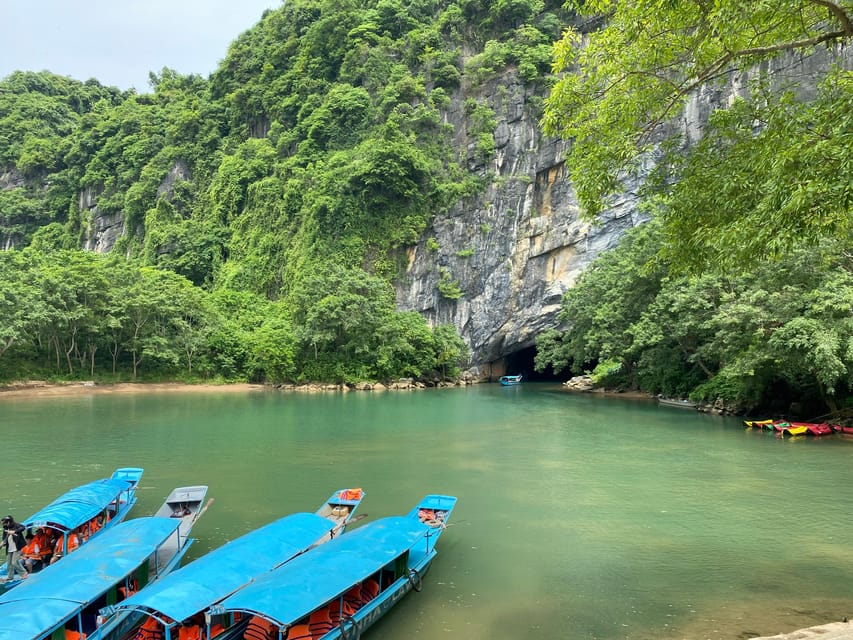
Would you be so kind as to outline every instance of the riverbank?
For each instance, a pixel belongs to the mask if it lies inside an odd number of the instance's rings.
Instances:
[[[7,398],[36,397],[61,397],[98,394],[131,394],[175,392],[185,393],[214,392],[237,392],[242,393],[269,390],[265,385],[240,383],[228,384],[149,383],[125,383],[97,384],[91,381],[60,383],[51,383],[40,381],[26,381],[0,386],[0,400]]]
[[[79,381],[63,383],[40,381],[23,381],[0,385],[0,399],[20,397],[63,397],[79,395],[106,394],[132,394],[174,392],[187,393],[220,392],[290,391],[308,393],[335,391],[374,391],[420,389],[443,387],[465,386],[475,383],[470,380],[451,382],[445,381],[427,384],[409,379],[400,379],[386,384],[364,382],[352,385],[315,383],[266,385],[262,384],[236,383],[213,384],[209,383],[151,382],[127,383],[97,383],[93,381]]]

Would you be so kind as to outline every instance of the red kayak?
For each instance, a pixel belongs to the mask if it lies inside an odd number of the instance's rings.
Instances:
[[[853,435],[853,426],[845,426],[832,424],[831,427],[834,432],[849,435]]]
[[[833,428],[828,423],[807,423],[793,422],[789,424],[793,427],[805,427],[806,431],[806,435],[817,436],[829,435],[834,433]]]

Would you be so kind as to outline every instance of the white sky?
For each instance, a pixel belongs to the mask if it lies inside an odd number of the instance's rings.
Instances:
[[[165,66],[184,74],[195,73],[207,77],[226,55],[229,44],[241,33],[256,23],[265,9],[281,7],[280,0],[0,0],[0,79],[16,70],[47,71],[84,81],[92,77],[104,84],[126,89],[133,87],[140,93],[149,92],[148,71],[158,72]]]

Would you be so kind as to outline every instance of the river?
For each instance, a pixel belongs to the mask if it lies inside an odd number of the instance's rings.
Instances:
[[[135,516],[151,514],[175,485],[208,484],[215,502],[195,527],[190,559],[291,511],[313,511],[336,488],[363,486],[367,494],[360,510],[372,519],[406,512],[426,493],[448,493],[460,498],[422,592],[410,594],[364,637],[385,640],[491,639],[730,639],[772,634],[839,619],[853,613],[853,521],[847,489],[853,485],[853,437],[785,439],[743,428],[740,421],[615,397],[564,393],[557,384],[536,383],[504,388],[494,384],[441,390],[307,394],[277,392],[96,394],[67,397],[0,398],[0,425],[4,451],[2,511],[23,519],[67,489],[109,474],[120,465],[145,467]]]

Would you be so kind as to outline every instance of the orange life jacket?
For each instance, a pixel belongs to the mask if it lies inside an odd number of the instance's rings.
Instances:
[[[99,516],[94,517],[89,523],[89,534],[90,536],[99,531],[102,527]]]
[[[421,508],[418,512],[418,516],[421,522],[428,520],[435,520],[435,511],[429,509]]]
[[[359,609],[364,603],[362,596],[360,585],[355,585],[346,592],[343,596],[344,603],[349,606],[349,607],[353,613]]]
[[[309,628],[311,635],[315,638],[321,637],[331,631],[335,626],[332,622],[330,616],[330,611],[327,606],[312,613],[309,619]]]
[[[286,640],[312,640],[312,634],[308,625],[304,624],[291,626],[286,636]]]
[[[80,633],[76,631],[65,629],[65,640],[86,640],[86,633]]]
[[[26,558],[33,559],[37,559],[41,557],[41,550],[43,543],[41,540],[41,536],[37,536],[32,538],[29,543],[24,546],[21,550],[22,555]]]
[[[138,630],[134,640],[162,640],[164,637],[164,628],[154,617],[149,617],[145,622]]]
[[[63,551],[65,536],[61,535],[57,540],[54,550],[54,556],[61,557],[65,553],[70,553],[78,548],[80,543],[77,534],[72,532],[69,536],[67,545],[67,549]]]
[[[359,488],[355,488],[351,489],[342,490],[339,494],[339,498],[342,500],[348,500],[353,501],[362,499],[363,495],[363,489]]]
[[[124,600],[134,594],[138,589],[138,583],[135,578],[130,580],[128,584],[124,584],[117,587],[117,593],[120,600]]]
[[[187,625],[179,627],[178,640],[201,640],[202,636],[201,628],[197,625]]]
[[[361,599],[364,604],[376,598],[380,590],[379,585],[374,579],[369,579],[364,581],[361,588]]]

